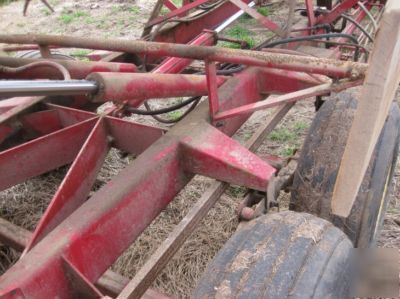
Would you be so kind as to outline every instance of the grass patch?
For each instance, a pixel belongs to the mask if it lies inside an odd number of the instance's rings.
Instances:
[[[300,120],[300,121],[295,122],[294,127],[293,125],[294,130],[298,133],[305,130],[309,128],[309,124],[307,122],[303,121]]]
[[[241,198],[245,196],[247,189],[239,186],[232,186],[232,185],[227,189],[226,193],[229,194],[227,195],[236,198]]]
[[[177,111],[173,111],[168,113],[167,116],[168,114],[168,120],[169,118],[172,122],[173,121],[177,120],[182,116],[183,112],[178,110]]]
[[[291,141],[295,140],[296,136],[295,132],[287,128],[278,128],[271,132],[270,136],[268,137],[273,141],[284,142]]]
[[[254,47],[256,43],[255,39],[251,36],[251,32],[247,29],[239,25],[236,25],[226,30],[226,35],[233,39],[235,39],[247,42],[250,48]],[[225,42],[221,44],[226,47],[233,48],[240,48],[240,44],[234,43]]]
[[[68,24],[72,23],[75,19],[85,17],[87,18],[90,17],[89,13],[82,11],[78,10],[73,12],[62,13],[60,17],[61,22],[67,25]]]
[[[91,53],[91,50],[83,49],[78,49],[74,51],[71,54],[71,56],[81,57],[85,57],[86,56],[90,53]]]
[[[136,6],[131,6],[133,7],[130,7],[129,11],[134,14],[139,14],[140,12],[140,8]]]
[[[270,14],[270,10],[266,7],[259,7],[258,9],[257,7],[257,12],[264,16],[269,16]]]
[[[296,150],[300,148],[304,134],[309,127],[309,123],[303,120],[299,120],[283,127],[278,128],[271,132],[268,138],[270,140],[281,144],[280,145],[279,153],[278,154],[286,157],[293,156]]]
[[[281,156],[282,155],[286,157],[289,157],[294,155],[297,148],[298,147],[291,146],[287,146],[289,147],[285,147],[281,152]]]
[[[0,6],[7,5],[16,0],[0,0]]]

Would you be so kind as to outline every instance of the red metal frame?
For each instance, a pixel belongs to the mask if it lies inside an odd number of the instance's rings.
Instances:
[[[102,296],[94,284],[118,257],[174,198],[196,173],[219,180],[266,192],[269,180],[275,175],[275,168],[229,137],[235,133],[254,111],[277,106],[302,99],[361,84],[367,65],[306,58],[304,64],[299,56],[276,54],[281,59],[280,63],[271,59],[275,54],[251,51],[225,51],[203,46],[215,45],[216,36],[212,29],[238,10],[237,0],[220,4],[208,14],[187,24],[179,24],[169,29],[158,32],[154,40],[190,44],[170,46],[163,44],[138,42],[133,46],[127,42],[109,42],[106,46],[93,39],[58,39],[35,37],[29,43],[26,38],[10,37],[13,42],[30,44],[34,42],[51,47],[68,47],[80,43],[84,47],[101,50],[124,51],[149,56],[152,62],[165,58],[150,74],[139,74],[135,65],[128,63],[57,61],[68,69],[74,79],[90,78],[101,84],[101,91],[94,97],[75,98],[66,105],[49,102],[43,103],[44,98],[34,97],[0,101],[0,151],[0,174],[0,191],[33,177],[71,163],[69,170],[37,227],[25,249],[23,257],[0,278],[0,298],[70,298],[83,295],[88,298]],[[112,100],[120,105],[140,106],[145,99],[208,95],[208,102],[203,102],[198,108],[168,131],[111,116],[116,106],[101,114],[76,108],[90,104]],[[111,146],[132,154],[138,158],[88,199],[92,186]],[[330,13],[314,18],[312,1],[306,1],[310,27],[317,24],[334,22],[343,12],[357,6],[357,1],[345,0],[335,6]],[[172,11],[166,16],[154,19],[148,26],[179,16],[208,1],[199,0],[177,8],[166,0],[165,5]],[[229,78],[216,75],[217,62],[227,62],[248,65],[243,71]],[[43,68],[30,72],[21,73],[17,78],[57,78],[53,69]],[[195,59],[205,60],[205,75],[180,74]],[[6,141],[13,140],[18,133],[30,134],[32,140],[13,146],[8,146]],[[33,61],[0,57],[0,65],[19,66]],[[332,85],[327,77],[348,79]],[[357,21],[366,17],[362,10],[355,10]],[[274,100],[264,98],[269,94],[285,94]],[[343,32],[352,33],[356,28],[350,24]]]

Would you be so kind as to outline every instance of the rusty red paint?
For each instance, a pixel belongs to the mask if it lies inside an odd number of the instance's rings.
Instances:
[[[308,26],[313,27],[315,24],[316,20],[314,12],[314,5],[312,0],[305,0],[306,7],[308,19],[309,20],[308,25]]]
[[[195,8],[209,1],[210,0],[195,0],[195,1],[176,9],[174,9],[169,13],[164,16],[157,17],[146,24],[146,27],[150,27],[161,23],[165,21],[186,13]]]
[[[71,75],[72,79],[85,79],[90,74],[94,72],[105,72],[128,73],[134,73],[137,71],[137,67],[133,64],[121,63],[79,61],[50,59],[50,60],[62,65],[68,70]],[[29,70],[16,74],[12,76],[0,73],[0,79],[8,79],[12,78],[17,79],[62,79],[57,71],[48,67],[40,67],[33,70]],[[19,67],[33,62],[42,61],[39,59],[31,59],[7,57],[0,57],[0,64],[9,67]]]
[[[164,3],[165,6],[171,11],[176,10],[177,8],[175,5],[175,4],[168,0],[165,0]]]
[[[92,100],[96,102],[103,102],[111,100],[118,102],[127,103],[131,106],[139,106],[144,100],[154,98],[183,97],[207,95],[207,88],[206,77],[202,75],[161,74],[154,73],[152,74],[145,73],[125,74],[99,73],[93,73],[87,79],[97,81],[100,87],[98,94],[95,95]],[[222,77],[218,77],[215,82],[219,87],[226,79]]]
[[[236,6],[229,2],[226,2],[219,6],[213,9],[213,13],[207,14],[201,18],[197,18],[188,23],[180,23],[173,27],[168,30],[162,30],[155,35],[154,41],[169,43],[176,43],[185,44],[189,43],[192,39],[200,34],[204,30],[213,30],[225,20],[240,10]],[[251,1],[249,0],[245,0],[242,2],[248,3]]]
[[[189,149],[188,144],[195,147],[196,138],[195,129],[199,130],[209,121],[207,103],[203,103],[194,115],[182,121],[140,155],[135,161],[96,193],[45,237],[0,279],[1,296],[18,287],[23,291],[25,296],[50,298],[62,294],[62,298],[70,298],[69,284],[61,265],[61,258],[65,257],[91,282],[95,282],[99,277],[119,255],[143,230],[174,197],[193,175],[188,165],[182,163],[184,152]],[[224,161],[205,148],[201,155],[204,156],[204,165],[213,164],[213,160],[228,164],[227,169],[232,169],[231,174],[237,174],[236,183],[264,188],[273,170],[265,163],[254,165],[258,158],[251,156],[250,163],[242,163],[234,156]],[[243,97],[228,85],[220,87],[219,96],[221,105],[229,108],[236,104],[241,104],[258,99]],[[228,135],[232,135],[247,118],[244,117],[223,129]],[[220,172],[219,168],[211,170],[206,174],[224,179],[229,179]],[[256,77],[245,72],[237,76],[239,81],[245,77],[252,82]],[[216,142],[221,141],[222,133],[216,133],[214,128],[210,133]],[[236,142],[231,149],[244,152]],[[255,183],[250,180],[253,171],[256,178]],[[46,279],[46,286],[40,283],[42,277]],[[202,158],[198,155],[196,161],[202,162]],[[235,165],[241,164],[241,169],[235,169]],[[207,140],[207,133],[205,133],[202,140]],[[160,175],[161,168],[166,175]],[[112,234],[113,242],[108,241]],[[184,160],[189,158],[186,154]],[[34,259],[36,263],[30,263]]]
[[[89,120],[79,124],[75,125],[50,134],[21,145],[2,152],[0,152],[0,191],[12,186],[24,181],[31,177],[39,175],[69,163],[72,161],[80,149],[94,124],[93,120]]]
[[[187,139],[181,142],[183,149],[183,157],[184,168],[190,172],[207,176],[223,181],[263,191],[265,191],[269,180],[276,170],[263,160],[245,148],[237,142],[227,136],[212,126],[205,124],[201,126],[191,128],[192,134],[197,138]]]
[[[0,125],[0,144],[15,130],[10,126],[4,125]]]
[[[250,109],[218,122],[218,130],[210,124],[209,106],[205,102],[166,134],[158,128],[146,126],[108,116],[100,116],[91,112],[50,104],[40,104],[42,111],[24,114],[14,113],[4,118],[3,112],[19,107],[18,101],[27,107],[34,102],[30,98],[26,102],[18,100],[0,102],[0,119],[4,120],[0,128],[0,142],[13,132],[12,121],[16,119],[42,136],[29,142],[0,153],[0,190],[63,164],[74,163],[43,218],[32,245],[37,243],[19,262],[0,278],[0,298],[14,298],[19,295],[29,298],[71,298],[76,294],[71,285],[71,274],[83,284],[97,292],[92,285],[115,260],[125,248],[129,246],[196,173],[232,183],[264,191],[274,171],[268,163],[246,150],[241,145],[229,138],[251,115]],[[195,47],[183,48],[176,45],[144,44],[133,51],[151,56],[149,61],[153,63],[152,56],[162,57],[170,56],[154,70],[150,77],[135,75],[103,75],[110,79],[103,85],[109,96],[119,100],[132,99],[131,104],[137,106],[146,98],[204,94],[208,92],[204,77],[201,82],[192,76],[182,75],[163,77],[165,73],[179,73],[190,64],[193,59],[205,59],[253,65],[228,80],[218,78],[218,85],[210,89],[213,103],[218,103],[220,111],[230,111],[255,105],[269,93],[282,93],[291,92],[320,84],[326,78],[300,72],[309,72],[338,77],[349,77],[353,69],[365,71],[366,65],[327,61],[327,63],[311,59],[305,62],[290,56],[285,56],[292,61],[285,64],[277,60],[286,58],[278,55],[266,57],[256,52],[219,51]],[[179,24],[171,29],[159,32],[155,37],[156,41],[190,42],[194,45],[211,45],[214,41],[213,32],[206,32],[197,38],[192,39],[205,28],[212,29],[228,16],[238,10],[233,4],[226,2],[204,18],[200,18],[188,24]],[[112,146],[139,156],[135,161],[92,196],[89,200],[85,200],[106,152]],[[94,69],[80,64],[70,68],[77,78],[108,66],[115,73],[134,72],[135,66],[127,64],[97,64]],[[115,45],[111,42],[105,46],[108,50],[132,52],[131,44],[127,41]],[[209,86],[215,82],[210,80],[216,75],[213,69],[209,78]],[[104,43],[98,42],[94,48],[104,48]],[[39,76],[50,75],[49,70],[44,70]],[[49,160],[43,162],[43,155]],[[126,78],[125,82],[117,81]]]
[[[191,64],[193,60],[189,59],[185,59],[173,57],[166,59],[157,67],[151,73],[165,73],[163,74],[172,73],[178,73],[184,70],[187,66]],[[188,44],[194,45],[205,46],[209,46],[213,45],[216,41],[216,37],[214,32],[205,30],[203,33]]]
[[[51,201],[46,211],[42,217],[32,237],[25,250],[28,251],[61,222],[86,200],[93,185],[110,147],[107,138],[107,132],[102,118],[99,119],[81,149],[70,168],[65,178],[57,192]]]
[[[169,44],[153,42],[139,41],[130,41],[119,39],[111,39],[106,41],[94,38],[83,38],[67,36],[47,36],[39,35],[35,36],[21,35],[0,35],[0,42],[29,43],[36,41],[42,44],[56,44],[65,47],[76,47],[98,49],[102,49],[140,54],[147,54],[162,57],[168,56],[222,62],[281,69],[302,72],[312,73],[325,75],[337,78],[346,77],[351,77],[355,71],[362,75],[366,74],[367,64],[318,58],[264,52],[260,51],[240,50],[217,47],[210,47],[176,44]]]
[[[61,129],[62,125],[57,112],[53,110],[45,110],[47,111],[42,111],[34,113],[29,114],[18,118],[22,125],[24,129],[32,133],[38,134],[39,136],[51,133]]]

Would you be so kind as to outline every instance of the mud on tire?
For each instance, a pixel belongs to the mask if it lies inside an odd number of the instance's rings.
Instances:
[[[350,278],[350,253],[353,246],[344,233],[325,220],[308,214],[286,211],[281,213],[263,215],[247,224],[235,233],[207,268],[200,281],[194,293],[192,298],[327,298],[349,298]]]
[[[341,218],[331,214],[331,200],[339,166],[353,118],[357,102],[352,93],[344,92],[325,102],[315,117],[303,146],[294,180],[290,205],[290,209],[297,211],[310,213],[330,221],[345,232],[356,247],[368,247],[373,244],[383,220],[392,186],[392,179],[398,153],[400,121],[400,111],[397,105],[393,104],[391,110],[381,134],[352,211],[348,218]]]

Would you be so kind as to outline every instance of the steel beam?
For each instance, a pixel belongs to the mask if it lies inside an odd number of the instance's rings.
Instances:
[[[14,185],[21,183],[30,178],[50,171],[67,164],[73,161],[94,125],[96,121],[92,119],[76,125],[75,125],[36,139],[19,146],[0,152],[0,190],[3,190]]]
[[[32,236],[31,232],[8,221],[0,217],[0,242],[5,245],[10,247],[20,252],[22,252]],[[108,269],[96,283],[96,286],[105,294],[111,296],[117,296],[124,288],[128,283],[129,279]],[[145,293],[142,299],[171,299],[167,296],[153,289],[148,289]]]
[[[88,197],[101,167],[110,148],[109,140],[107,138],[108,133],[105,127],[103,119],[99,118],[70,168],[64,179],[37,226],[31,239],[25,250],[26,253],[47,234],[59,224],[83,203]]]

